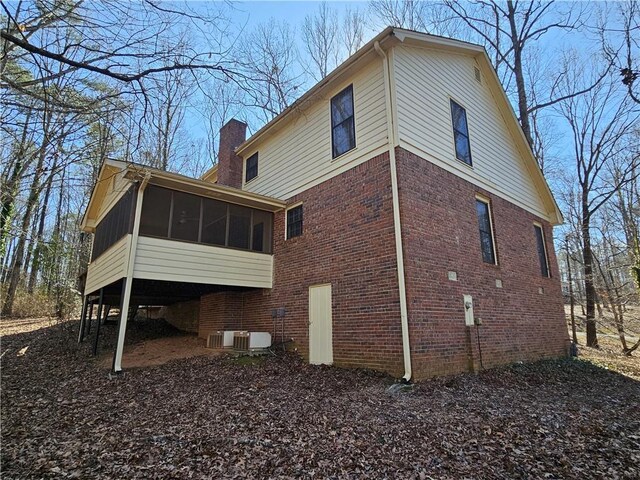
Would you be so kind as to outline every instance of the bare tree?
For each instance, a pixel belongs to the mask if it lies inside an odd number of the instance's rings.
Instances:
[[[594,263],[592,239],[592,223],[594,214],[622,188],[637,177],[640,160],[640,153],[637,140],[630,135],[639,118],[638,113],[630,108],[628,97],[621,99],[614,82],[611,79],[594,84],[584,95],[574,96],[568,94],[556,107],[566,121],[572,133],[573,155],[579,190],[579,214],[583,262],[586,309],[587,345],[594,347],[598,346],[595,319],[596,293],[594,281]],[[593,85],[594,78],[587,77],[584,66],[580,68],[576,66],[566,77],[560,88],[562,92],[571,92],[585,84]],[[617,176],[612,175],[615,166],[620,167]],[[587,64],[586,69],[594,67]]]
[[[350,56],[356,52],[364,43],[364,37],[365,15],[360,9],[353,9],[349,7],[345,11],[342,20],[342,31],[341,35],[342,45],[346,52],[346,56]]]
[[[271,19],[267,22],[257,25],[251,34],[247,35],[240,46],[240,59],[247,78],[240,84],[246,94],[245,105],[249,107],[257,107],[264,121],[269,121],[292,103],[300,93],[300,86],[304,83],[301,75],[298,71],[298,56],[295,46],[294,35],[288,24]]]
[[[428,31],[426,20],[429,15],[428,11],[430,7],[427,2],[415,0],[375,0],[370,2],[369,7],[371,12],[374,16],[379,18],[388,25],[413,30]]]
[[[629,96],[636,103],[640,103],[640,94],[638,90],[638,78],[640,74],[640,68],[638,56],[640,55],[640,7],[636,0],[629,0],[614,4],[615,11],[612,16],[620,23],[612,27],[607,25],[609,15],[608,11],[604,10],[602,23],[598,28],[604,53],[609,60],[619,71],[622,82],[626,88]]]
[[[302,29],[302,36],[307,53],[314,67],[311,71],[312,76],[317,82],[328,75],[327,74],[337,66],[340,56],[340,47],[339,24],[337,12],[324,2],[319,5],[318,9],[314,14],[306,15]]]

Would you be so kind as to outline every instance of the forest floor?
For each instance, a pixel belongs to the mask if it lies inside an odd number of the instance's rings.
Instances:
[[[640,352],[630,359],[615,354],[615,345],[603,339],[601,351],[581,347],[579,359],[545,361],[419,382],[411,391],[392,394],[387,391],[393,379],[370,371],[311,366],[292,355],[268,356],[241,361],[225,356],[197,356],[160,365],[135,368],[115,377],[88,354],[88,341],[79,348],[75,342],[78,321],[12,320],[0,320],[2,457],[0,464],[2,479],[57,478],[367,478],[630,478],[640,478]],[[129,345],[180,334],[165,323],[135,322],[126,337]],[[112,349],[115,327],[105,325],[101,351]]]

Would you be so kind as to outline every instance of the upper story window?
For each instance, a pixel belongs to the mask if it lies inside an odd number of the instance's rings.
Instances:
[[[254,178],[258,176],[258,152],[257,152],[247,159],[246,163],[245,182],[248,182]]]
[[[496,264],[495,248],[493,236],[491,214],[489,202],[478,198],[476,198],[476,208],[479,227],[481,246],[483,261],[490,264]]]
[[[332,148],[332,157],[335,158],[356,147],[355,134],[355,124],[353,94],[353,85],[350,85],[331,99]]]
[[[534,228],[537,246],[537,251],[540,264],[541,272],[542,276],[549,277],[548,261],[545,242],[544,233],[540,225],[534,225]]]
[[[469,165],[472,165],[467,119],[466,113],[465,109],[454,101],[450,100],[452,120],[456,157],[459,160]]]
[[[287,229],[286,227],[287,235],[287,239],[288,239],[302,235],[303,231],[303,208],[302,204],[287,210]]]

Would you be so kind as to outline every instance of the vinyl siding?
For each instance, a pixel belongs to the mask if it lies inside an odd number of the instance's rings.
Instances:
[[[128,234],[123,237],[96,259],[89,264],[85,289],[85,295],[89,294],[126,276],[132,235]]]
[[[271,255],[198,244],[140,236],[138,242],[134,267],[134,278],[196,283],[267,288],[272,288],[273,259]]]
[[[431,162],[545,219],[550,219],[521,154],[518,150],[505,121],[483,77],[479,84],[474,75],[475,60],[470,56],[402,45],[394,49],[394,70],[396,89],[399,145]],[[456,160],[453,136],[450,107],[450,97],[466,109],[473,167]]]
[[[109,183],[106,186],[106,192],[105,197],[100,206],[100,209],[97,217],[96,226],[100,222],[105,215],[112,209],[115,204],[126,192],[131,187],[132,182],[124,177],[124,171],[120,171],[108,177],[103,181]]]
[[[386,148],[387,142],[387,133],[382,62],[377,59],[338,84],[331,90],[317,97],[300,112],[293,112],[289,115],[297,117],[274,134],[258,142],[249,150],[243,153],[244,160],[259,151],[259,175],[243,186],[245,190],[282,199],[286,199],[366,161]],[[330,99],[353,82],[356,141],[356,148],[332,160]]]

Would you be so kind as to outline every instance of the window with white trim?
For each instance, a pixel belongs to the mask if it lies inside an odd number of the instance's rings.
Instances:
[[[353,92],[353,85],[350,85],[331,99],[332,149],[332,157],[335,158],[351,150],[356,147],[354,109]]]
[[[472,164],[467,118],[465,109],[453,100],[451,99],[450,101],[452,120],[454,139],[456,158],[461,161],[471,166]]]
[[[299,236],[303,235],[303,208],[302,204],[287,210],[287,219],[286,238],[289,239]]]

